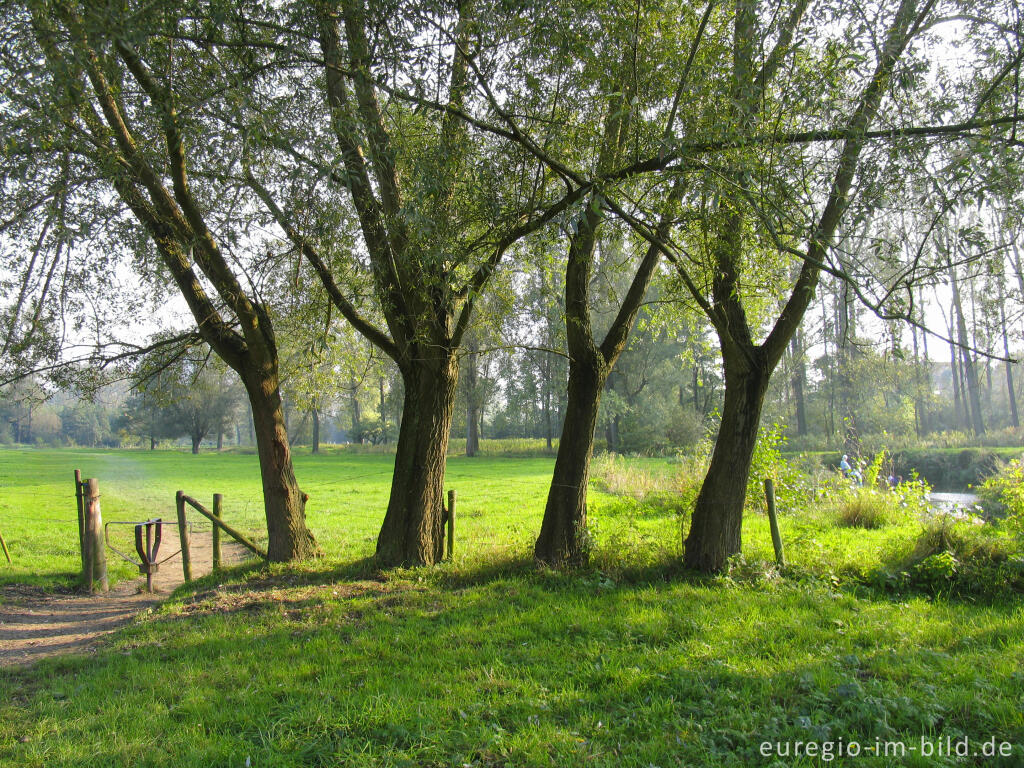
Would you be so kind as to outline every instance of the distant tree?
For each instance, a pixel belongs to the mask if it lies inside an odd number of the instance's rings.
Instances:
[[[156,396],[164,406],[163,431],[169,437],[187,436],[191,439],[191,452],[198,455],[203,440],[210,434],[222,431],[233,418],[239,406],[240,396],[228,371],[211,360],[181,358],[162,372],[157,384],[150,386],[151,395]]]
[[[73,444],[83,446],[95,447],[103,445],[112,445],[116,442],[113,438],[110,426],[109,414],[102,404],[85,400],[79,400],[64,407],[61,413],[62,432],[64,437]]]
[[[130,434],[148,440],[150,450],[155,450],[158,441],[171,435],[167,427],[167,410],[162,396],[157,389],[146,388],[129,396],[124,404],[119,422],[119,428]]]

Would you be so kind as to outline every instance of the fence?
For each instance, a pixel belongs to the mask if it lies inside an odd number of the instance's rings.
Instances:
[[[175,501],[177,521],[166,522],[159,518],[142,521],[113,521],[103,524],[98,480],[94,478],[83,480],[79,469],[74,472],[82,571],[81,582],[89,592],[107,592],[109,588],[106,554],[107,548],[135,566],[147,577],[147,589],[153,590],[153,576],[161,566],[180,552],[184,581],[192,581],[191,524],[187,518],[186,507],[191,507],[212,522],[212,564],[214,572],[222,568],[221,533],[225,533],[264,560],[268,559],[268,553],[223,520],[223,494],[214,494],[212,511],[182,491],[177,491]],[[108,528],[111,524],[133,526],[138,561],[119,550],[110,543]],[[165,525],[177,526],[181,549],[159,561],[158,556]],[[3,548],[6,555],[6,542]]]

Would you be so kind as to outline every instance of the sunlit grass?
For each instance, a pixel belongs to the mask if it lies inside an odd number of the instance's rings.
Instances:
[[[744,523],[744,557],[719,578],[699,579],[680,571],[681,536],[690,509],[658,487],[629,493],[630,466],[658,482],[686,483],[680,463],[620,460],[619,495],[593,489],[589,519],[594,543],[593,567],[565,574],[535,567],[529,558],[550,479],[550,459],[451,459],[447,478],[460,494],[457,558],[438,567],[378,572],[369,561],[387,494],[391,456],[333,454],[296,457],[300,483],[311,495],[309,519],[328,557],[294,566],[249,566],[181,588],[161,609],[110,637],[94,655],[43,660],[28,671],[0,671],[0,765],[25,766],[608,766],[678,766],[817,765],[761,757],[762,742],[885,739],[917,744],[922,736],[1005,740],[1014,746],[1011,760],[988,765],[1019,765],[1024,752],[1024,676],[1024,606],[1015,592],[981,604],[911,591],[893,596],[865,585],[890,556],[912,552],[923,525],[910,519],[873,529],[838,526],[828,508],[779,509],[788,567],[775,569],[766,517],[750,512]],[[78,554],[49,555],[46,541],[12,525],[25,512],[73,517],[72,468],[100,477],[105,515],[170,510],[178,486],[201,499],[225,492],[228,519],[258,534],[262,520],[255,461],[252,456],[127,452],[0,451],[0,524],[21,564],[4,578],[26,578],[32,565],[42,583],[61,583]],[[956,760],[911,754],[898,762],[837,758],[831,765],[954,766]],[[599,462],[595,485],[608,483]]]

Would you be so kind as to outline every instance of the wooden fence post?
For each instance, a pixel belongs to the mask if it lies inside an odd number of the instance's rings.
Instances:
[[[86,481],[85,504],[85,512],[91,535],[88,539],[86,550],[91,556],[91,563],[88,586],[91,592],[97,591],[94,586],[99,582],[99,591],[107,592],[109,588],[103,526],[98,480],[93,477]]]
[[[81,580],[82,586],[91,593],[94,577],[94,554],[92,544],[94,537],[94,523],[91,504],[87,504],[83,496],[83,538],[81,542],[83,563]]]
[[[448,497],[447,535],[447,559],[451,560],[453,556],[456,504],[456,490],[449,490]]]
[[[87,556],[84,503],[81,471],[78,469],[74,469],[76,504],[77,504],[78,524],[79,539],[81,558],[83,578],[87,564]]]
[[[182,563],[184,580],[186,583],[192,580],[192,574],[190,548],[190,539],[185,512],[184,492],[179,490],[176,495],[176,504],[178,524],[180,539]]]
[[[765,487],[771,535],[777,564],[781,567],[785,567],[783,548],[777,517],[776,508],[776,504],[773,479],[765,479]]]
[[[215,524],[212,527],[212,568],[215,572],[220,570],[222,565],[221,560],[222,555],[221,546],[221,536],[220,527]],[[222,516],[222,511],[223,495],[218,493],[213,495],[213,502],[212,513],[219,521]]]

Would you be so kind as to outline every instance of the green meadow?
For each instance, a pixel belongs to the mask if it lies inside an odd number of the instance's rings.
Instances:
[[[536,568],[530,557],[553,467],[551,458],[451,457],[446,484],[459,492],[455,558],[435,568],[379,572],[370,560],[388,491],[391,456],[339,451],[295,458],[300,484],[310,495],[308,519],[326,554],[320,560],[296,565],[246,566],[183,586],[160,608],[113,635],[93,654],[44,660],[29,669],[0,669],[0,766],[627,766],[1024,765],[1024,602],[1012,587],[971,594],[893,586],[886,569],[914,548],[922,522],[907,516],[867,528],[837,523],[825,503],[780,510],[788,567],[775,568],[766,518],[753,504],[744,527],[744,557],[719,578],[697,578],[678,567],[692,481],[684,466],[668,460],[597,462],[591,492],[592,567],[565,573]],[[178,488],[202,500],[223,492],[226,520],[259,538],[262,518],[256,457],[249,455],[127,451],[1,450],[0,455],[0,525],[15,563],[0,562],[0,580],[60,590],[73,584],[78,560],[72,469],[99,479],[105,520],[171,517]],[[974,751],[967,757],[936,754],[947,741]],[[997,756],[982,755],[989,742],[996,744]],[[114,578],[134,575],[118,566]]]

